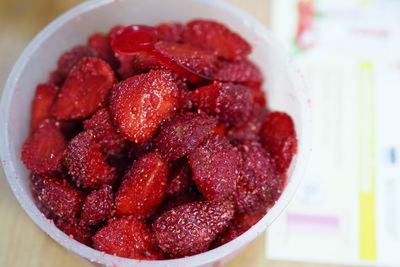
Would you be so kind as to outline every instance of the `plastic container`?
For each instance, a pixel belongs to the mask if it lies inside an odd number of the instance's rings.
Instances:
[[[243,11],[226,3],[215,0],[128,0],[124,1],[102,0],[84,2],[56,19],[38,34],[21,55],[11,73],[4,89],[1,104],[0,141],[1,157],[10,186],[21,206],[38,226],[56,241],[69,250],[92,262],[110,266],[218,266],[228,261],[250,242],[263,232],[276,219],[292,198],[304,172],[310,150],[310,127],[309,100],[306,96],[303,80],[296,69],[292,65],[285,52],[265,27]],[[224,23],[247,39],[253,45],[254,51],[251,57],[261,68],[266,78],[269,105],[274,110],[280,110],[289,113],[294,119],[299,142],[299,150],[289,170],[288,183],[281,197],[267,215],[243,235],[219,248],[194,256],[175,260],[155,261],[141,261],[117,257],[100,252],[84,245],[68,237],[55,227],[53,223],[42,215],[33,202],[28,179],[29,172],[20,160],[21,147],[29,132],[30,107],[36,84],[46,81],[49,71],[55,68],[57,59],[61,53],[75,45],[85,43],[88,36],[95,32],[105,32],[116,24],[145,24],[154,25],[161,22],[170,21],[184,22],[197,18],[211,19]]]

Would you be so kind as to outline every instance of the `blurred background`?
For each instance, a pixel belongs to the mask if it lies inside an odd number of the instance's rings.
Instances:
[[[268,231],[257,239],[226,267],[239,266],[306,267],[363,265],[386,266],[400,266],[400,175],[398,159],[400,115],[396,101],[400,98],[400,0],[225,0],[248,12],[270,28],[285,47],[301,70],[308,85],[313,107],[313,152],[307,173],[295,199],[284,213]],[[38,229],[18,205],[10,190],[1,169],[0,193],[0,266],[88,266],[84,262],[64,249]],[[47,24],[62,13],[83,1],[75,0],[0,0],[0,85],[4,84],[9,73],[18,56],[33,37]]]

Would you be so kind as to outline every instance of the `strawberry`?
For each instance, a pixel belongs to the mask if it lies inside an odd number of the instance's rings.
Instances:
[[[283,186],[283,182],[279,174],[277,174],[274,163],[270,156],[262,147],[258,142],[251,142],[238,146],[238,148],[241,153],[243,161],[242,168],[242,175],[237,188],[236,193],[234,196],[237,212],[247,212],[262,207],[268,207],[275,203],[275,201],[279,198]]]
[[[248,87],[248,88],[252,95],[254,103],[264,107],[267,106],[267,99],[266,92],[259,87]]]
[[[125,55],[117,53],[115,55],[119,62],[119,67],[117,70],[119,77],[123,80],[130,78],[132,76],[145,73],[153,69],[159,69],[163,67],[156,61],[149,57],[145,53],[141,53],[134,55]]]
[[[156,44],[156,49],[162,53],[163,55],[192,70],[200,74],[207,76],[211,76],[216,71],[217,57],[212,53],[206,50],[193,46],[189,44],[183,44],[168,42],[161,41]]]
[[[96,33],[89,37],[88,42],[88,47],[91,48],[95,55],[99,57],[105,61],[115,70],[118,66],[118,62],[114,55],[114,53],[111,47],[110,37],[108,35],[104,35],[99,33]]]
[[[217,123],[217,120],[208,116],[204,113],[195,113],[187,112],[189,113],[176,114],[168,121],[162,125],[157,139],[157,147],[161,155],[170,160],[175,160],[188,154],[192,151],[199,145],[211,134]]]
[[[193,177],[198,189],[207,200],[222,200],[226,198],[230,195],[235,192],[237,183],[239,178],[240,158],[239,154],[229,143],[225,138],[214,134],[200,146],[191,153],[188,158],[193,171]]]
[[[235,239],[241,235],[245,232],[250,228],[249,226],[233,221],[221,234],[217,236],[217,237],[212,243],[210,247],[211,249],[216,248],[225,244]]]
[[[88,246],[90,246],[92,242],[91,237],[92,239],[93,233],[92,229],[87,226],[86,226],[79,224],[79,220],[75,218],[71,218],[65,219],[60,218],[60,219],[55,220],[55,225],[62,231],[71,238],[72,238]]]
[[[216,134],[221,136],[222,137],[226,137],[227,133],[227,128],[226,124],[222,123],[220,123],[214,128],[213,132]]]
[[[109,112],[107,108],[99,109],[89,120],[84,121],[84,130],[92,130],[98,143],[99,143],[104,154],[109,155],[116,155],[122,152],[126,145],[126,141],[122,137],[117,131],[116,127],[114,126]]]
[[[230,30],[225,26],[217,22],[205,20],[193,20],[186,25],[184,32],[184,41],[192,44],[212,51],[220,57],[230,60],[240,60],[246,57],[251,52],[252,48],[250,44],[240,36]]]
[[[81,223],[85,225],[95,225],[100,223],[106,220],[111,217],[114,207],[114,196],[112,187],[109,185],[103,185],[100,189],[92,191],[86,198],[82,208],[81,219]]]
[[[62,121],[59,121],[60,127],[61,132],[62,132],[68,142],[70,140],[78,134],[83,131],[83,124],[81,120],[66,120]]]
[[[240,126],[250,117],[253,104],[252,96],[247,87],[230,83],[224,83],[214,82],[213,84],[201,87],[191,92],[190,98],[194,106],[212,115],[217,116],[220,120],[233,126]]]
[[[55,216],[67,219],[73,218],[78,216],[81,210],[83,204],[84,198],[84,194],[78,190],[64,178],[36,174],[32,176],[32,188],[40,203],[50,211]]]
[[[138,143],[140,144],[134,143],[129,143],[128,153],[128,157],[132,162],[132,160],[136,160],[141,157],[150,152],[154,150],[155,146],[154,139],[149,139],[149,140],[143,143]]]
[[[60,130],[57,122],[52,119],[46,119],[39,124],[38,128],[25,142],[22,148],[21,158],[27,168],[36,173],[51,173],[60,169],[62,161],[64,148],[65,150],[66,141]]]
[[[156,252],[152,246],[150,230],[143,220],[131,216],[127,217],[117,218],[112,220],[105,226],[98,231],[96,233],[93,237],[93,247],[103,252],[121,257],[143,260],[151,260],[162,259],[161,254]]]
[[[117,176],[114,168],[110,167],[105,160],[105,158],[101,152],[101,147],[96,141],[95,134],[91,131],[85,131],[74,137],[68,144],[65,153],[65,164],[68,169],[68,173],[72,176],[72,180],[75,181],[78,186],[87,189],[94,189],[104,184],[113,184],[116,182]]]
[[[163,120],[167,119],[176,107],[178,94],[178,90],[175,82],[170,72],[162,70],[155,70],[145,74],[135,76],[117,84],[113,91],[110,102],[110,110],[115,123],[122,134],[130,140],[136,143],[142,143],[148,140],[153,136]]]
[[[200,201],[179,206],[168,211],[161,215],[152,225],[156,242],[158,246],[161,250],[174,256],[188,256],[200,253],[206,251],[211,243],[219,233],[223,231],[228,224],[229,220],[233,217],[234,211],[230,202]]]
[[[116,195],[116,210],[118,215],[131,215],[148,217],[162,202],[165,195],[168,172],[168,168],[158,152],[151,152],[132,164],[124,177]]]
[[[213,76],[214,79],[219,81],[226,82],[230,82],[243,84],[248,86],[259,87],[263,82],[263,78],[262,74],[260,70],[254,63],[247,59],[235,62],[225,61],[220,61],[218,65],[218,69]]]
[[[103,105],[107,99],[109,93],[116,79],[110,66],[103,60],[96,58],[82,58],[69,73],[58,96],[53,108],[53,113],[56,118],[65,120],[85,118],[95,113],[97,109]]]
[[[296,154],[297,150],[297,141],[295,129],[293,121],[291,117],[285,113],[281,112],[270,112],[265,118],[264,122],[262,126],[260,135],[261,139],[261,142],[265,148],[271,155],[274,159],[276,163],[279,172],[282,173],[286,172],[290,164],[294,154]]]
[[[50,109],[57,96],[58,91],[58,87],[52,84],[46,83],[48,84],[39,84],[36,89],[31,109],[31,131],[34,132],[38,127],[41,121],[51,116]]]
[[[62,84],[70,71],[82,58],[87,57],[92,57],[94,56],[94,52],[90,47],[86,46],[77,46],[75,47],[74,47],[70,50],[62,54],[58,60],[57,65],[57,70],[52,73],[52,80],[56,82],[56,85],[62,85]]]
[[[182,194],[188,191],[194,184],[193,180],[192,179],[192,172],[191,168],[189,164],[185,158],[181,158],[183,159],[178,160],[178,162],[174,164],[174,170],[170,176],[167,183],[166,191],[166,195],[169,197],[177,196]]]
[[[168,23],[163,23],[156,26],[155,28],[157,32],[157,35],[160,40],[166,41],[177,42],[181,42],[183,39],[184,26],[180,23],[177,23],[172,22]]]

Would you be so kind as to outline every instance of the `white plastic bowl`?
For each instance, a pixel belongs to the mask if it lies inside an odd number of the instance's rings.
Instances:
[[[265,230],[276,219],[292,198],[304,172],[310,151],[310,128],[309,99],[307,99],[303,81],[297,70],[293,67],[285,52],[264,26],[241,10],[221,1],[213,0],[92,0],[77,6],[56,19],[38,34],[21,55],[14,67],[5,86],[1,102],[1,122],[0,145],[2,161],[10,186],[21,206],[38,226],[60,244],[69,250],[92,262],[110,266],[212,266],[221,265],[230,259]],[[76,45],[85,43],[89,35],[95,32],[106,32],[115,24],[145,24],[154,25],[161,22],[170,21],[185,22],[197,18],[213,19],[225,24],[248,40],[253,45],[254,51],[251,57],[261,68],[266,78],[269,106],[274,110],[284,111],[290,114],[295,122],[299,143],[298,155],[294,158],[288,174],[288,183],[281,197],[267,215],[242,236],[216,249],[194,256],[180,259],[159,261],[144,261],[122,258],[106,254],[86,246],[70,238],[55,227],[53,223],[44,217],[34,204],[29,186],[28,171],[20,160],[21,147],[29,132],[30,108],[36,84],[46,81],[49,71],[55,68],[57,59],[61,53]]]

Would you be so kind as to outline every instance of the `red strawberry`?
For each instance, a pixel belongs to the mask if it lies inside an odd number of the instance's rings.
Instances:
[[[266,92],[259,87],[248,87],[248,88],[251,93],[253,97],[253,101],[254,103],[264,107],[267,106],[267,101]]]
[[[80,119],[85,118],[95,113],[98,108],[104,104],[113,85],[116,79],[110,66],[103,60],[96,58],[84,58],[78,62],[68,75],[54,106],[54,115],[59,119],[63,119],[67,120],[74,119]]]
[[[160,42],[156,44],[156,48],[164,55],[198,73],[202,74],[206,76],[211,76],[216,71],[217,57],[212,53],[206,50],[193,46],[189,44],[182,44],[170,42]]]
[[[195,202],[179,206],[166,212],[157,219],[152,225],[156,242],[158,246],[161,250],[174,256],[188,256],[200,253],[206,251],[211,243],[219,233],[223,231],[228,224],[229,220],[233,217],[234,211],[231,204],[228,202],[203,201],[201,202]]]
[[[266,207],[262,207],[262,208],[250,211],[245,213],[235,214],[235,216],[233,220],[233,223],[240,225],[242,225],[248,228],[252,227],[254,225],[260,221],[266,214],[267,213],[267,209]]]
[[[104,108],[99,110],[88,120],[84,121],[84,130],[92,130],[93,134],[94,134],[97,141],[100,145],[103,152],[107,155],[115,155],[120,153],[124,149],[126,145],[126,141],[122,137],[117,131],[115,126],[113,124],[108,109]]]
[[[270,112],[266,117],[263,124],[260,135],[262,143],[267,151],[271,154],[275,161],[279,172],[282,173],[286,172],[290,164],[293,157],[297,152],[297,141],[295,129],[293,121],[291,117],[285,113],[279,112]]]
[[[58,67],[56,71],[52,74],[53,78],[57,77],[55,80],[57,85],[61,85],[64,81],[68,74],[71,70],[82,58],[86,57],[90,57],[94,56],[94,52],[90,47],[86,46],[76,46],[61,55],[57,63]]]
[[[220,57],[232,60],[240,60],[246,57],[250,53],[252,49],[250,44],[237,34],[231,31],[225,26],[217,22],[204,20],[193,20],[187,24],[184,33],[184,40],[187,42],[214,52]]]
[[[152,137],[163,120],[167,119],[176,107],[178,94],[178,90],[175,82],[170,72],[162,70],[157,70],[144,74],[135,76],[117,84],[113,91],[110,102],[110,111],[119,130],[122,134],[130,140],[136,143],[142,143],[148,140]]]
[[[53,215],[67,219],[70,219],[79,215],[84,199],[84,194],[78,190],[65,179],[50,177],[52,176],[40,175],[32,175],[32,185],[33,191],[37,196],[40,203],[49,210]]]
[[[50,109],[54,102],[57,96],[58,91],[58,87],[52,84],[46,83],[48,84],[39,84],[36,88],[36,90],[32,104],[31,113],[31,132],[35,131],[39,125],[39,123],[45,119],[50,117]]]
[[[259,143],[253,142],[237,146],[240,152],[241,152],[243,161],[242,170],[242,176],[239,182],[236,193],[234,197],[235,198],[236,208],[238,212],[243,212],[255,210],[261,207],[268,207],[273,204],[280,196],[284,181],[281,178],[277,173],[273,162],[268,154]]]
[[[198,146],[211,134],[217,123],[217,120],[208,116],[204,113],[195,113],[187,112],[189,113],[176,114],[168,121],[163,124],[157,139],[157,147],[161,155],[170,160],[175,160],[188,154]]]
[[[78,120],[69,120],[67,121],[59,121],[60,127],[61,132],[62,132],[68,142],[70,140],[78,134],[83,131],[83,125],[82,121]]]
[[[193,171],[193,178],[199,190],[207,200],[222,200],[226,198],[230,195],[235,192],[237,183],[239,178],[240,158],[239,154],[229,143],[226,139],[214,134],[206,141],[189,155],[189,162]]]
[[[226,82],[230,82],[243,84],[248,86],[259,87],[263,82],[263,77],[261,72],[257,66],[254,63],[247,59],[245,59],[237,62],[221,61],[218,67],[218,69],[213,76],[215,80]]]
[[[155,146],[154,141],[154,139],[149,139],[149,140],[143,143],[138,144],[136,143],[130,143],[129,146],[128,153],[128,157],[132,162],[132,160],[136,160],[141,157],[154,150]]]
[[[149,216],[162,202],[165,196],[168,168],[162,159],[159,153],[155,152],[151,152],[132,164],[123,179],[116,196],[116,209],[118,215],[122,215]]]
[[[68,144],[65,153],[65,163],[68,169],[68,172],[79,187],[87,189],[93,189],[98,187],[103,184],[114,184],[117,178],[115,169],[109,166],[105,160],[105,158],[101,152],[100,146],[96,141],[95,136],[92,131],[85,131],[74,137]]]
[[[46,119],[40,123],[37,130],[25,142],[22,148],[21,158],[28,169],[36,173],[50,173],[59,170],[61,166],[64,151],[66,143],[65,139],[59,128],[58,123],[52,119]]]
[[[109,224],[100,229],[92,238],[94,248],[109,254],[129,258],[147,260],[152,260],[161,259],[160,253],[155,252],[152,245],[150,231],[145,222],[132,216],[115,219],[109,222]]]
[[[160,40],[166,41],[177,42],[181,42],[183,38],[183,36],[184,26],[180,23],[176,23],[170,22],[172,23],[163,23],[156,26],[155,28],[157,32],[157,35]]]
[[[230,83],[222,83],[214,82],[213,84],[198,88],[191,92],[190,98],[194,106],[211,114],[216,116],[221,120],[234,126],[238,126],[244,123],[250,116],[253,104],[252,95],[246,87]]]
[[[212,243],[210,248],[212,249],[223,245],[235,239],[241,235],[245,232],[250,228],[248,225],[241,224],[235,221],[233,221],[221,234],[217,236],[217,237]]]
[[[213,129],[214,133],[220,135],[222,137],[226,137],[227,133],[227,128],[226,124],[222,123],[220,123]]]
[[[109,36],[98,33],[91,35],[88,41],[88,45],[96,55],[97,56],[106,61],[113,69],[117,68],[118,64],[118,62],[114,55],[114,53],[111,47],[110,38]]]
[[[89,227],[79,224],[79,220],[74,218],[62,219],[63,218],[55,220],[55,225],[62,231],[71,238],[72,238],[88,246],[90,246],[92,242],[93,231]]]
[[[112,187],[109,185],[103,185],[100,189],[92,191],[86,198],[82,209],[81,218],[81,223],[85,225],[95,225],[104,221],[111,217],[114,206],[114,196]]]
[[[193,180],[192,179],[192,172],[191,168],[189,164],[185,158],[181,158],[183,159],[178,160],[174,167],[174,170],[168,180],[166,190],[166,194],[168,197],[177,196],[182,194],[188,191],[194,184]]]
[[[255,104],[253,108],[251,116],[243,125],[237,127],[233,127],[228,130],[227,136],[230,141],[236,144],[244,143],[248,141],[259,141],[260,137],[259,136],[262,124],[267,113],[267,110],[262,106]]]
[[[116,53],[115,55],[119,62],[119,67],[117,71],[119,77],[123,80],[130,78],[132,76],[145,73],[153,69],[159,69],[163,67],[156,61],[152,59],[145,54],[141,53],[132,56],[130,55],[124,55]]]

